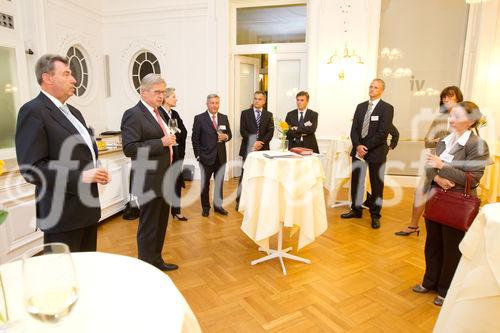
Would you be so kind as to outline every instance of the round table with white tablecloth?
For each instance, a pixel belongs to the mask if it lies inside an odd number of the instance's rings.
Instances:
[[[325,156],[326,161],[325,172],[326,176],[325,183],[325,188],[329,191],[328,202],[328,206],[332,207],[346,205],[350,205],[350,200],[338,200],[338,192],[349,180],[351,176],[351,160],[350,153],[352,148],[352,144],[349,138],[337,138],[331,140]]]
[[[69,332],[73,333],[86,332],[96,333],[101,332],[134,332],[201,332],[198,322],[187,302],[168,276],[163,272],[148,264],[135,258],[98,252],[87,252],[85,253],[72,253],[79,289],[79,297],[71,313],[56,324],[44,324],[30,317],[24,309],[23,298],[22,261],[17,261],[0,266],[0,271],[6,291],[10,320],[19,323],[12,329],[16,332]]]
[[[269,152],[254,152],[248,155],[244,167],[244,176],[242,182],[242,193],[239,207],[244,216],[241,228],[244,233],[264,249],[269,249],[269,238],[281,231],[282,224],[286,227],[298,227],[298,250],[314,241],[314,239],[326,231],[328,225],[327,220],[323,188],[324,172],[318,156],[279,156],[281,155],[294,155],[288,152],[284,153]]]
[[[500,332],[500,321],[498,317],[500,311],[500,203],[484,205],[480,212],[467,232],[459,247],[462,255],[433,332]]]

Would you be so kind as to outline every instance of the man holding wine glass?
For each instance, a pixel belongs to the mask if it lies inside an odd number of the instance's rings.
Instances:
[[[181,188],[185,186],[183,177],[182,176],[182,166],[185,154],[185,146],[187,135],[187,130],[179,114],[173,107],[176,107],[177,99],[175,89],[167,86],[163,104],[160,108],[165,119],[168,119],[168,124],[172,133],[175,133],[176,143],[173,148],[174,153],[173,162],[173,174],[176,179],[174,183],[171,184],[173,188],[168,191],[171,195],[170,201],[172,218],[181,221],[187,221],[188,219],[181,214],[180,206]]]
[[[168,221],[170,207],[166,199],[164,185],[168,185],[171,179],[165,179],[165,175],[173,160],[173,146],[176,142],[176,137],[169,129],[166,121],[159,109],[163,102],[166,91],[166,83],[160,75],[151,73],[145,76],[141,81],[140,92],[141,99],[136,105],[124,112],[121,125],[123,148],[124,154],[132,159],[131,180],[132,188],[131,192],[138,197],[140,208],[139,224],[137,232],[138,254],[139,259],[149,263],[161,270],[168,271],[178,269],[177,264],[165,263],[162,257],[162,252]]]
[[[227,116],[219,112],[220,100],[219,96],[215,94],[209,94],[206,100],[207,110],[195,116],[193,125],[192,136],[192,141],[194,153],[196,158],[199,162],[201,171],[201,194],[202,216],[208,217],[210,209],[209,195],[210,179],[214,174],[214,210],[217,214],[226,215],[229,213],[222,207],[223,189],[223,183],[225,171],[225,165],[227,161],[226,150],[226,142],[232,139],[232,135]]]

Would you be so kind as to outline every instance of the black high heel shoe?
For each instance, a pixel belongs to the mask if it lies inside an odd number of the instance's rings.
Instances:
[[[172,214],[174,220],[175,219],[176,219],[180,221],[187,221],[188,219],[184,216],[180,214]]]
[[[396,234],[394,235],[401,236],[408,236],[414,233],[416,233],[417,237],[419,236],[420,231],[418,226],[414,227],[415,226],[408,226],[407,228],[412,230],[410,231],[406,231],[402,230],[394,233]]]

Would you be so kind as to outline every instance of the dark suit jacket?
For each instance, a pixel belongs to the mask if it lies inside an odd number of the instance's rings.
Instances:
[[[394,114],[394,110],[393,106],[380,99],[371,115],[370,125],[367,136],[362,139],[361,134],[364,118],[367,111],[369,101],[365,101],[357,106],[354,116],[350,135],[353,147],[351,153],[352,158],[356,155],[356,147],[359,145],[364,145],[367,147],[368,151],[364,159],[368,162],[380,163],[385,162],[388,151],[387,139],[390,128],[391,128]],[[377,121],[373,118],[379,117]]]
[[[195,116],[193,125],[192,136],[192,143],[195,157],[199,158],[200,162],[205,165],[214,165],[217,159],[221,165],[227,162],[225,142],[218,142],[218,135],[216,129],[213,128],[212,120],[207,110]],[[217,124],[226,126],[224,133],[228,135],[228,141],[232,139],[232,135],[227,116],[218,112],[217,115]]]
[[[81,182],[82,171],[94,167],[91,152],[78,131],[48,97],[41,93],[36,97],[22,106],[18,114],[16,134],[15,138],[17,159],[21,174],[27,182],[35,185],[37,226],[46,233],[65,232],[97,224],[101,213],[98,198],[98,192],[97,183],[85,184]],[[64,144],[71,143],[75,143],[70,152],[71,163],[76,163],[75,167],[62,160],[61,151]],[[62,201],[62,213],[47,219],[47,223],[41,223],[41,219],[48,217],[52,208],[56,209]],[[68,105],[69,111],[87,128],[83,115],[75,108]],[[80,193],[84,195],[89,193],[93,208],[83,202]],[[93,148],[97,159],[98,153],[94,139]],[[67,177],[59,178],[64,172],[68,172]],[[60,174],[54,169],[49,166],[57,166]]]
[[[391,138],[389,146],[391,149],[395,149],[396,145],[397,146],[399,139],[399,132],[395,126],[396,125],[392,124],[389,130],[389,134],[391,135]]]
[[[426,180],[424,186],[424,191],[428,191],[433,183],[434,176],[438,175],[449,180],[453,181],[456,185],[449,190],[462,192],[465,186],[466,178],[465,172],[470,171],[473,177],[472,184],[473,188],[477,187],[480,180],[483,175],[485,167],[491,163],[488,146],[486,142],[474,133],[471,133],[470,137],[463,147],[458,142],[449,153],[454,156],[453,160],[449,163],[445,163],[445,166],[440,170],[433,168],[426,168]],[[446,148],[445,142],[441,140],[436,145],[436,155],[440,155]],[[473,195],[476,195],[476,191],[473,189]]]
[[[164,134],[159,124],[155,118],[141,101],[133,107],[125,111],[121,121],[122,141],[124,154],[132,159],[131,179],[133,180],[135,175],[141,166],[143,167],[145,162],[151,161],[156,163],[156,167],[146,171],[145,180],[143,187],[144,193],[152,189],[158,198],[162,195],[162,185],[165,174],[170,164],[170,152],[169,147],[164,147],[161,140]],[[141,149],[145,150],[146,154],[140,156],[137,152]],[[131,192],[137,194],[140,190],[133,187]],[[163,119],[167,124],[167,120]]]
[[[171,109],[172,118],[177,120],[177,125],[181,132],[175,134],[178,145],[173,147],[174,149],[174,162],[180,159],[184,159],[185,155],[185,149],[187,134],[187,130],[179,114],[175,109]],[[163,116],[167,121],[168,126],[169,115],[163,107],[160,107]]]
[[[270,150],[269,144],[273,137],[274,133],[274,126],[272,113],[264,109],[261,114],[259,132],[258,138],[256,135],[257,131],[257,125],[253,108],[241,111],[240,124],[240,133],[242,137],[242,140],[240,148],[239,155],[246,159],[247,154],[252,151],[253,146],[257,140],[265,143],[261,149],[262,150]]]
[[[307,108],[306,113],[304,116],[304,124],[309,121],[313,124],[310,126],[299,126],[298,115],[298,110],[296,109],[287,113],[285,121],[289,124],[290,127],[298,127],[298,130],[289,130],[287,133],[287,139],[289,140],[289,144],[290,148],[301,146],[312,149],[315,153],[319,153],[319,149],[315,135],[318,123],[318,113]],[[301,135],[303,138],[303,145],[300,144],[300,139]]]

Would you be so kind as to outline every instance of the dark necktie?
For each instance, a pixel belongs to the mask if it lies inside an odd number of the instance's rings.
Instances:
[[[303,127],[304,123],[304,113],[305,112],[301,111],[299,113],[300,117],[299,115],[299,127]]]

